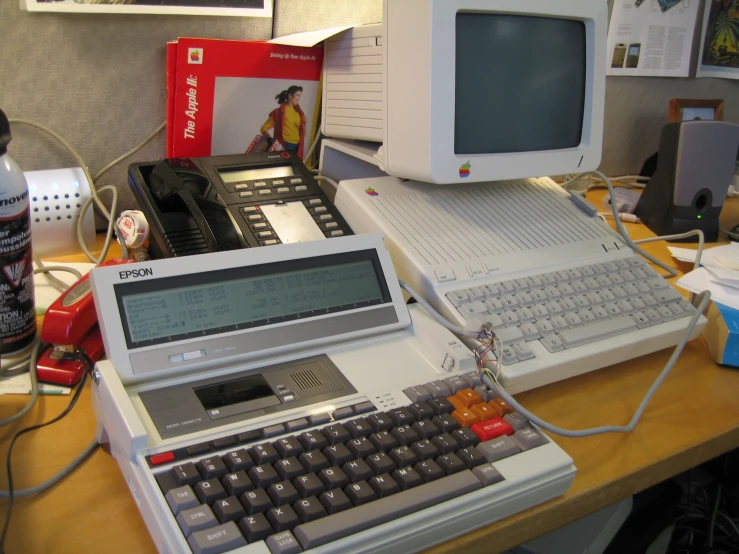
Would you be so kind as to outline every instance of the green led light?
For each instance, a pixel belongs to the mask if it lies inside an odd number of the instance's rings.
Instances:
[[[697,217],[698,219],[702,219],[702,215],[697,215]]]

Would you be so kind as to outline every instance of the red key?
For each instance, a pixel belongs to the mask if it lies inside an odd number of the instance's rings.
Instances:
[[[489,440],[505,435],[513,435],[514,431],[510,425],[501,418],[496,418],[474,424],[470,428],[483,442]]]
[[[173,452],[167,452],[149,456],[149,460],[152,466],[155,466],[174,461],[175,457]]]

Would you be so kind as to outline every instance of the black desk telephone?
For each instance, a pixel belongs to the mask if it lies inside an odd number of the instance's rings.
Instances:
[[[352,234],[351,230],[299,158],[290,152],[264,152],[211,157],[166,159],[160,162],[136,163],[129,167],[129,183],[149,223],[151,235],[150,254],[153,258],[171,257],[284,243],[302,242]]]

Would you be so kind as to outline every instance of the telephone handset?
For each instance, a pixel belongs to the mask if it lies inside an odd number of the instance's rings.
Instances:
[[[351,234],[351,230],[299,158],[291,152],[265,152],[213,157],[168,159],[158,162],[132,164],[129,169],[129,183],[150,225],[151,233],[150,255],[155,258],[187,255],[249,247],[322,239]]]

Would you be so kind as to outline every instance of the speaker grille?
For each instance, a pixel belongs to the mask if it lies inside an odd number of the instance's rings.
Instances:
[[[301,364],[296,367],[288,374],[293,383],[293,390],[303,393],[302,398],[335,391],[340,389],[344,386],[332,376],[332,372],[327,370],[328,369],[320,361]]]

